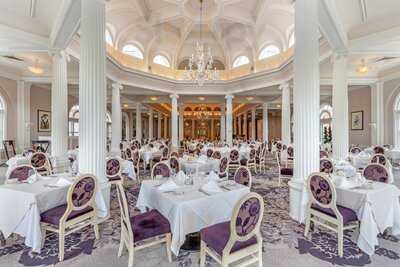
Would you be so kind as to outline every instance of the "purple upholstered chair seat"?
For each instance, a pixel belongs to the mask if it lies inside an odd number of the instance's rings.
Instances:
[[[220,173],[219,176],[219,178],[225,178],[227,176],[226,173]]]
[[[293,176],[293,169],[291,168],[281,168],[281,175],[292,176]]]
[[[248,164],[246,163],[251,163],[250,160],[246,159],[241,159],[240,161],[240,165],[245,166]]]
[[[345,225],[351,222],[356,221],[357,221],[357,216],[355,212],[351,209],[338,205],[337,206],[338,210],[342,216],[343,218],[343,224]],[[316,204],[314,204],[310,207],[325,214],[333,217],[336,218],[336,216],[333,211],[329,208],[324,208]]]
[[[64,214],[67,208],[67,204],[65,204],[51,209],[42,213],[41,216],[41,222],[42,222],[54,225],[54,226],[58,226],[61,218]],[[88,212],[94,211],[92,207],[88,206],[88,207],[81,210],[75,210],[71,212],[67,220],[70,220],[75,218]]]
[[[130,219],[133,230],[134,237],[134,241],[136,242],[144,240],[150,238],[165,234],[170,233],[170,225],[167,219],[161,214],[156,210],[151,210],[151,211],[139,214],[134,216]]]
[[[202,229],[200,233],[201,234],[201,238],[207,245],[207,246],[211,248],[221,256],[223,251],[228,241],[230,236],[230,222],[224,222],[222,223],[216,224],[206,228]],[[255,236],[244,242],[236,242],[232,248],[231,253],[235,252],[242,249],[252,245],[257,244],[257,240]]]
[[[108,177],[108,180],[111,181],[116,181],[121,180],[121,177],[120,176],[117,176],[113,177]]]

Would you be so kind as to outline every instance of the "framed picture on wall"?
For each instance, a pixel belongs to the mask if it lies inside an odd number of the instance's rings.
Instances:
[[[351,130],[363,130],[363,111],[354,111],[356,112],[351,112]]]
[[[38,119],[37,117],[38,132],[50,132],[51,130],[51,113],[50,111],[38,110]]]

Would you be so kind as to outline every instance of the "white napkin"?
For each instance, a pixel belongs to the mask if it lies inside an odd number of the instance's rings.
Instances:
[[[207,177],[208,180],[211,181],[219,181],[220,179],[218,175],[213,171],[211,171]]]
[[[201,187],[201,190],[209,194],[213,194],[217,193],[222,192],[222,190],[214,180],[212,180],[208,182]]]
[[[61,179],[60,177],[56,183],[47,184],[49,185],[47,186],[56,187],[64,187],[72,185],[72,182],[66,179],[61,177]]]
[[[154,146],[151,150],[152,153],[153,151],[153,153],[158,151],[159,150],[155,147]]]
[[[180,171],[176,174],[176,180],[182,183],[185,182],[186,178],[187,180],[187,176],[182,170]]]
[[[167,181],[162,184],[158,187],[158,190],[163,191],[172,191],[178,189],[179,187],[172,179],[168,179]]]
[[[371,156],[369,154],[364,151],[361,152],[357,155],[362,158],[368,158]]]
[[[27,183],[31,184],[35,183],[38,179],[38,175],[39,174],[35,173],[33,174],[27,178]]]
[[[207,161],[207,157],[205,155],[201,155],[197,160],[197,162],[201,163],[205,163]]]

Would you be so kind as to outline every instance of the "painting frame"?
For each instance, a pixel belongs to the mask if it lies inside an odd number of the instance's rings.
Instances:
[[[38,110],[37,113],[37,126],[38,132],[47,132],[47,133],[51,132],[51,111],[42,110]]]
[[[364,130],[364,113],[361,109],[361,111],[355,111],[351,112],[351,130],[356,131],[360,131]]]

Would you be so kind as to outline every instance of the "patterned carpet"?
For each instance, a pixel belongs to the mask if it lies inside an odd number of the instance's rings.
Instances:
[[[343,259],[337,256],[337,242],[336,235],[325,231],[315,230],[309,239],[303,237],[304,226],[290,219],[288,212],[288,205],[289,191],[287,185],[279,187],[269,176],[256,176],[253,189],[264,198],[266,207],[262,225],[263,245],[264,252],[263,257],[264,266],[400,266],[400,240],[391,236],[380,237],[381,247],[377,248],[375,255],[371,257],[359,251],[354,242],[359,232],[347,232],[345,238]],[[49,266],[57,264],[57,266],[127,266],[127,254],[118,259],[117,254],[119,241],[120,229],[119,209],[115,192],[112,191],[111,218],[105,222],[101,224],[101,240],[95,240],[92,228],[86,228],[79,232],[67,236],[65,245],[66,250],[64,262],[58,264],[58,236],[53,234],[47,236],[44,248],[40,254],[35,254],[23,245],[23,240],[15,236],[8,239],[6,245],[0,248],[0,266]],[[135,266],[177,266],[181,267],[190,266],[198,266],[198,252],[181,251],[180,255],[174,258],[173,263],[168,263],[165,248],[160,245],[135,253]],[[139,190],[139,185],[131,185],[128,190],[128,199],[133,213]],[[217,266],[211,259],[207,259],[207,266]]]

